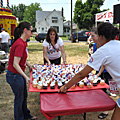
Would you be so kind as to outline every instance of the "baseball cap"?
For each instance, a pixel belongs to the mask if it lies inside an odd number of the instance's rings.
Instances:
[[[3,27],[1,30],[5,30]]]

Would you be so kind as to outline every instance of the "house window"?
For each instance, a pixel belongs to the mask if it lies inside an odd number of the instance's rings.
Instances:
[[[67,32],[69,32],[70,28],[69,29],[68,27]]]
[[[57,33],[59,33],[59,27],[57,26],[50,26],[56,29]]]
[[[44,31],[44,28],[42,28],[42,31]]]
[[[40,30],[40,27],[39,28]]]
[[[48,30],[46,26],[45,29],[46,34]]]
[[[57,23],[58,21],[58,17],[52,17],[52,23]]]
[[[66,32],[66,29],[64,29],[64,32]]]

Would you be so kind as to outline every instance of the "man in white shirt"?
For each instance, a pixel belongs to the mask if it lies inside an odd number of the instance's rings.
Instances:
[[[2,33],[1,31],[0,36],[1,50],[4,51],[5,51],[6,55],[6,57],[8,57],[9,47],[10,36],[9,33],[6,32],[4,28],[1,29]]]

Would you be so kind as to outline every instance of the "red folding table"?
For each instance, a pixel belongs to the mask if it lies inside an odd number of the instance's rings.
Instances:
[[[58,90],[57,86],[55,86],[55,89],[50,89],[50,85],[47,89],[48,90],[33,88],[32,84],[29,85],[29,92],[40,92],[40,99],[41,105],[40,103],[41,108],[41,112],[45,115],[48,120],[49,120],[55,117],[57,115],[60,120],[60,116],[75,114],[80,114],[84,113],[84,120],[86,120],[86,112],[91,112],[100,111],[113,110],[116,104],[114,100],[112,99],[105,93],[100,89],[105,88],[109,88],[109,84],[108,86],[105,82],[105,85],[101,85],[99,84],[96,86],[92,86],[92,88],[87,88],[87,86],[84,86],[84,88],[79,88],[77,85],[75,89],[69,89],[67,93],[66,94],[62,94],[58,93],[59,88]],[[31,75],[31,82],[32,80],[32,73]]]
[[[60,116],[76,114],[80,114],[84,113],[84,120],[86,120],[86,112],[91,112],[102,111],[113,110],[116,104],[116,102],[112,99],[105,93],[101,90],[89,90],[85,91],[69,92],[65,93],[67,94],[53,93],[41,93],[40,95],[41,107],[41,111],[48,120],[50,120],[56,116]],[[60,117],[59,118],[60,120]]]

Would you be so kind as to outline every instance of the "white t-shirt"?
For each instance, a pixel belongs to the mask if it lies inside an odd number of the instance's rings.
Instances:
[[[1,43],[8,43],[8,41],[10,38],[9,34],[6,32],[4,31],[0,33],[0,38],[2,38]]]
[[[120,88],[120,41],[115,40],[111,40],[111,41],[105,44],[101,47],[98,49],[97,50],[91,57],[87,64],[94,69],[98,71],[100,67],[100,66],[104,65],[105,67],[105,68],[116,82],[119,88]]]
[[[61,53],[59,49],[60,46],[63,46],[63,40],[60,38],[58,38],[57,42],[54,47],[56,48],[54,49],[52,45],[47,42],[46,39],[44,40],[43,45],[45,47],[47,47],[47,55],[48,59],[53,60],[58,58],[61,57]],[[57,50],[56,51],[56,49],[57,49]]]

